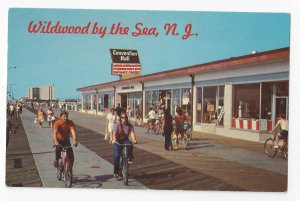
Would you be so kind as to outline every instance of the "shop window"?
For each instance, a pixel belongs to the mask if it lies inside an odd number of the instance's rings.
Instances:
[[[180,106],[180,89],[175,89],[173,90],[172,91],[172,104],[171,111],[171,115],[175,115],[176,113],[176,107],[179,106]]]
[[[98,98],[98,111],[103,111],[104,96],[103,94],[100,94]]]
[[[182,105],[183,112],[190,115],[192,114],[191,109],[191,102],[192,102],[191,98],[192,98],[191,96],[192,92],[191,94],[191,89],[189,88],[187,89],[182,89],[182,93],[181,98],[182,96],[181,104],[182,102],[181,106]]]
[[[262,83],[261,103],[261,119],[265,119],[270,120],[272,116],[272,105],[273,87],[273,83]]]
[[[259,110],[260,102],[259,104],[260,90],[260,84],[245,84],[241,85],[234,85],[233,88],[233,114],[235,118],[245,118],[250,119],[248,118],[257,119],[259,118]]]
[[[288,82],[279,82],[277,83],[276,84],[276,96],[288,96],[289,94],[289,87]]]
[[[157,111],[159,107],[159,91],[152,91],[152,106],[153,106],[155,111]]]
[[[217,105],[217,111],[216,109],[217,115],[217,125],[219,126],[223,126],[224,124],[224,88],[226,87],[222,86],[219,86],[218,88]]]
[[[93,95],[93,110],[96,110],[97,108],[97,95]]]
[[[216,123],[216,112],[215,114],[216,108],[216,103],[217,91],[217,87],[204,87],[203,90],[203,114],[202,123],[205,123],[212,124]]]
[[[209,87],[198,87],[196,93],[196,122],[199,123],[211,124],[215,124],[219,126],[223,126],[224,112],[224,86],[211,86]]]
[[[196,98],[197,96],[196,107],[196,122],[199,123],[201,122],[202,116],[202,87],[198,88],[197,87]]]
[[[85,110],[91,110],[91,95],[85,95],[84,98],[84,105],[83,106]]]
[[[146,91],[145,94],[145,114],[148,114],[149,110],[149,109],[152,105],[151,91]]]

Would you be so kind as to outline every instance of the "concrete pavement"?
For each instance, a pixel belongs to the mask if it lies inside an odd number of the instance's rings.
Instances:
[[[73,172],[74,176],[74,181],[73,188],[94,188],[117,189],[146,189],[146,187],[139,182],[133,179],[128,180],[130,185],[125,186],[121,180],[116,181],[112,176],[113,168],[112,164],[102,158],[79,143],[78,148],[74,148],[75,159]],[[53,140],[53,130],[48,127],[48,123],[44,121],[43,127],[39,128],[38,124],[34,124],[34,119],[35,115],[31,112],[25,109],[24,109],[21,117],[23,124],[29,143],[43,186],[44,187],[64,187],[64,182],[56,180],[56,170],[53,166],[54,154],[54,148],[52,148]]]

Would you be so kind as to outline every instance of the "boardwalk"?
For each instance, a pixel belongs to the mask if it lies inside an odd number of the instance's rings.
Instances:
[[[189,150],[167,151],[163,150],[163,141],[162,137],[150,134],[146,134],[144,129],[136,127],[136,131],[138,138],[138,143],[134,149],[135,159],[130,171],[131,173],[130,178],[143,184],[146,188],[153,189],[178,190],[207,190],[230,191],[258,191],[283,192],[287,190],[287,161],[279,156],[273,159],[268,159],[264,155],[261,143],[257,143],[231,139],[202,133],[195,133],[195,138],[192,142]],[[104,119],[98,116],[74,112],[70,112],[70,118],[75,121],[80,145],[86,148],[89,152],[94,153],[109,164],[113,163],[112,147],[108,142],[103,140],[104,134]],[[97,174],[89,179],[89,172],[87,172],[85,179],[75,173],[75,185],[82,186],[89,188],[103,188],[103,185],[92,185],[96,183],[104,183],[97,175],[104,169],[97,170],[97,166],[93,166]],[[18,177],[17,173],[7,174],[6,184],[10,186],[21,185],[25,186],[26,182],[14,181],[10,178]],[[15,145],[13,139],[19,134],[14,134],[8,148],[7,155],[7,161],[16,159],[8,156],[13,156],[12,149]],[[78,167],[82,159],[80,155],[81,151],[77,153],[75,149],[75,156]],[[18,120],[13,126],[19,126],[17,133],[22,130],[22,125]],[[105,180],[110,180],[112,169],[109,169]],[[7,164],[7,173],[12,171],[13,167]],[[122,188],[125,186],[113,186],[117,188]],[[41,183],[35,185],[41,185]]]

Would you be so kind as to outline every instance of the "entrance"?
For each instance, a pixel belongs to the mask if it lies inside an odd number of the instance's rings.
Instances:
[[[127,108],[127,94],[121,94],[121,108],[125,110],[126,112]]]
[[[286,119],[288,119],[288,112],[289,106],[288,101],[288,97],[276,97],[275,100],[275,122],[276,124],[276,119],[280,114],[284,114],[286,115]]]

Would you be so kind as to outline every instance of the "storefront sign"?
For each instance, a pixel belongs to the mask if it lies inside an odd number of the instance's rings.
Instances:
[[[141,66],[137,50],[114,49],[113,49],[110,49],[110,52],[112,60],[112,67],[111,74],[114,75],[126,75],[130,74],[139,75],[141,71]]]
[[[118,75],[135,74],[140,74],[141,70],[141,64],[137,64],[121,63],[113,63],[112,66],[111,74],[114,75]]]

